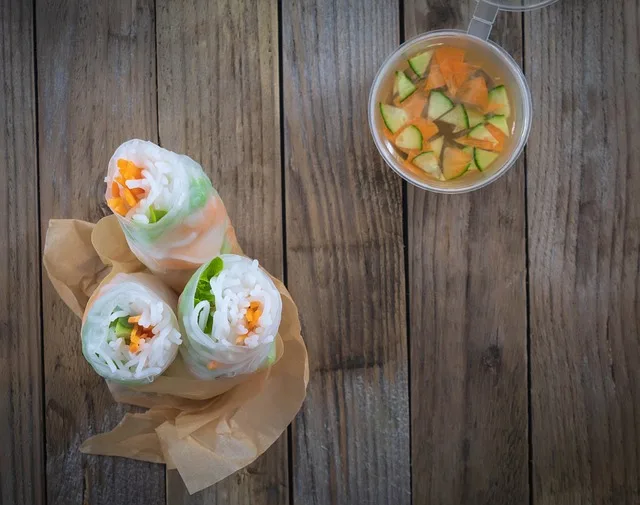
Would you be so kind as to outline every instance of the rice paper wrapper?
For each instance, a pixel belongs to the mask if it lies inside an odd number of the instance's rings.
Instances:
[[[119,171],[117,164],[119,159],[125,159],[140,167],[150,164],[161,166],[170,173],[176,188],[171,199],[160,204],[168,213],[155,223],[144,223],[133,220],[130,216],[116,215],[122,227],[130,249],[147,268],[175,290],[180,291],[198,267],[221,253],[241,253],[234,231],[222,200],[200,165],[188,156],[172,152],[148,141],[132,139],[119,146],[109,162],[105,198],[108,202],[113,197],[112,184]],[[153,188],[150,193],[156,194]]]
[[[150,384],[132,386],[106,381],[115,401],[149,408],[145,413],[128,413],[112,431],[92,437],[83,443],[79,450],[88,454],[118,456],[164,464],[170,469],[177,469],[191,494],[210,486],[251,463],[267,449],[283,432],[299,410],[306,394],[309,372],[307,353],[302,337],[297,308],[282,282],[272,278],[282,297],[282,312],[275,365],[252,374],[212,380],[201,380],[190,373],[179,354],[170,367]],[[80,317],[95,290],[120,272],[145,272],[145,268],[131,251],[115,216],[109,216],[94,224],[76,220],[50,220],[45,243],[43,262],[52,283],[64,302]]]

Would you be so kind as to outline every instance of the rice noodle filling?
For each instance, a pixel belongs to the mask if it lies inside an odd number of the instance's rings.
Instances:
[[[108,319],[103,321],[106,337],[93,342],[88,345],[88,351],[103,360],[113,374],[122,379],[136,379],[159,374],[167,365],[172,356],[171,345],[180,345],[182,341],[180,332],[172,326],[171,311],[165,308],[163,301],[131,300],[124,300],[120,297],[117,307],[113,309]],[[117,335],[112,323],[118,319],[127,317],[133,328],[143,328],[139,338],[133,339]]]
[[[248,269],[244,263],[227,262],[224,269],[215,277],[210,280],[211,290],[215,300],[211,338],[225,345],[237,345],[252,348],[273,342],[276,336],[274,332],[277,328],[272,328],[274,310],[277,310],[277,305],[274,301],[274,296],[279,296],[278,291],[274,294],[269,286],[265,288],[260,282],[263,276],[257,260],[253,260]],[[201,307],[199,303],[195,308],[198,326],[204,331],[208,315],[204,316],[205,311],[208,312],[208,307]]]

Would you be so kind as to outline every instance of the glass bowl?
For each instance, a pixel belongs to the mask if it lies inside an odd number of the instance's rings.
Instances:
[[[369,125],[377,148],[385,161],[394,171],[408,182],[420,188],[439,193],[464,193],[484,187],[499,178],[513,166],[523,150],[528,138],[531,126],[532,106],[531,93],[521,69],[509,54],[501,47],[490,41],[486,41],[460,30],[438,30],[422,34],[405,42],[387,58],[379,70],[373,82],[369,97],[368,112]],[[427,175],[421,176],[405,167],[402,159],[384,134],[384,126],[379,110],[378,103],[387,101],[393,86],[393,72],[406,68],[406,62],[409,57],[437,44],[447,44],[471,50],[493,64],[499,66],[503,84],[509,89],[515,118],[510,152],[505,153],[496,161],[497,165],[484,172],[474,171],[454,180],[441,181]]]

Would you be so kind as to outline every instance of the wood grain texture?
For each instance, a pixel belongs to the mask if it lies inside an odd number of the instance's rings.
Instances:
[[[273,275],[283,278],[283,247],[278,66],[278,17],[276,0],[254,1],[158,0],[158,76],[160,141],[164,147],[187,154],[200,162],[223,198],[245,253],[258,259]],[[168,504],[255,504],[284,505],[289,503],[287,442],[285,433],[267,452],[254,463],[215,486],[189,497],[177,472],[168,472],[167,491]]]
[[[440,504],[507,505],[529,503],[528,474],[527,352],[524,163],[522,158],[507,174],[486,188],[466,195],[437,195],[407,186],[410,319],[412,460],[414,505]],[[405,5],[406,38],[430,30],[446,28],[465,28],[472,14],[473,2],[419,1],[406,0]],[[500,13],[491,38],[504,47],[519,62],[522,57],[522,31],[520,14]]]
[[[299,307],[310,358],[311,376],[307,399],[293,426],[293,491],[295,504],[410,504],[410,484],[406,320],[402,225],[402,196],[400,179],[384,166],[368,131],[367,98],[372,79],[383,59],[398,43],[398,5],[396,1],[352,2],[345,0],[285,0],[282,6],[287,262],[289,287]]]
[[[44,425],[42,411],[41,327],[40,322],[39,234],[38,217],[35,76],[33,34],[34,13],[32,3],[18,0],[1,0],[0,5],[0,95],[0,122],[2,129],[0,136],[0,244],[0,411],[3,415],[0,432],[0,504],[21,503],[39,505],[44,504]]]
[[[526,19],[526,62],[537,116],[528,146],[529,182],[532,400],[533,440],[533,503],[539,505],[597,504],[602,505],[640,504],[640,200],[640,145],[635,136],[640,125],[640,41],[640,8],[636,0],[593,2],[564,0],[550,8],[531,13]]]
[[[107,163],[115,148],[123,141],[133,137],[157,140],[154,17],[153,0],[119,0],[107,2],[76,0],[61,2],[38,0],[36,4],[39,118],[41,219],[43,237],[50,218],[71,217],[95,221],[109,213],[103,199]],[[90,457],[81,454],[77,448],[88,436],[113,428],[128,409],[114,402],[104,382],[85,361],[81,353],[79,320],[68,310],[45,278],[43,282],[45,399],[48,504],[80,505],[164,503],[164,470],[162,466],[118,458]]]

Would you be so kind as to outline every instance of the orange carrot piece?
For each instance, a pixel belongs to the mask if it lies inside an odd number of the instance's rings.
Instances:
[[[113,209],[114,208],[122,204],[122,199],[119,197],[114,197],[112,198],[107,199],[107,203],[109,207]]]
[[[129,188],[123,185],[121,190],[124,196],[124,198],[126,202],[130,207],[134,207],[138,202],[136,198],[131,192]]]
[[[464,145],[473,147],[477,147],[486,150],[494,150],[496,145],[497,144],[487,140],[474,139],[467,137],[463,137],[461,138],[456,138],[454,142]]]
[[[137,316],[131,316],[128,318],[128,322],[131,323],[138,323],[140,319],[141,316],[139,315]]]
[[[507,137],[500,129],[493,125],[488,122],[485,126],[492,136],[497,140],[497,144],[493,148],[494,151],[501,152],[504,148],[507,138]]]
[[[434,56],[436,62],[440,65],[445,61],[454,62],[464,62],[465,51],[461,49],[449,46],[443,46],[436,49]]]
[[[442,87],[446,85],[445,81],[440,70],[439,66],[432,64],[427,78],[425,86],[425,90],[428,91]]]
[[[138,179],[142,177],[142,170],[138,167],[132,162],[128,160],[122,159],[117,159],[117,165],[120,172],[125,179]]]
[[[114,180],[121,186],[125,186],[125,182],[126,182],[123,176],[121,175],[117,175],[119,176],[114,177]]]
[[[413,125],[417,126],[421,133],[423,137],[423,144],[427,142],[431,138],[438,133],[439,130],[437,126],[433,121],[423,118],[416,118],[408,123],[409,125]],[[424,150],[424,144],[423,146],[423,152]]]
[[[133,195],[137,198],[142,196],[145,194],[145,190],[141,188],[129,188],[129,189]]]
[[[111,188],[112,196],[115,197],[119,197],[120,195],[119,186],[117,182],[113,181],[112,180]]]
[[[440,66],[440,70],[449,91],[451,95],[456,95],[458,89],[468,78],[470,74],[470,68],[467,63],[455,61],[445,61]]]
[[[488,90],[485,79],[479,76],[469,80],[460,87],[457,94],[459,99],[466,104],[477,106],[483,111],[487,108],[489,99],[488,96]]]
[[[421,91],[416,91],[408,98],[399,105],[406,111],[410,118],[416,118],[421,116],[427,104],[427,98]]]
[[[218,362],[212,360],[207,364],[207,368],[210,370],[213,370],[217,368],[218,366]]]

